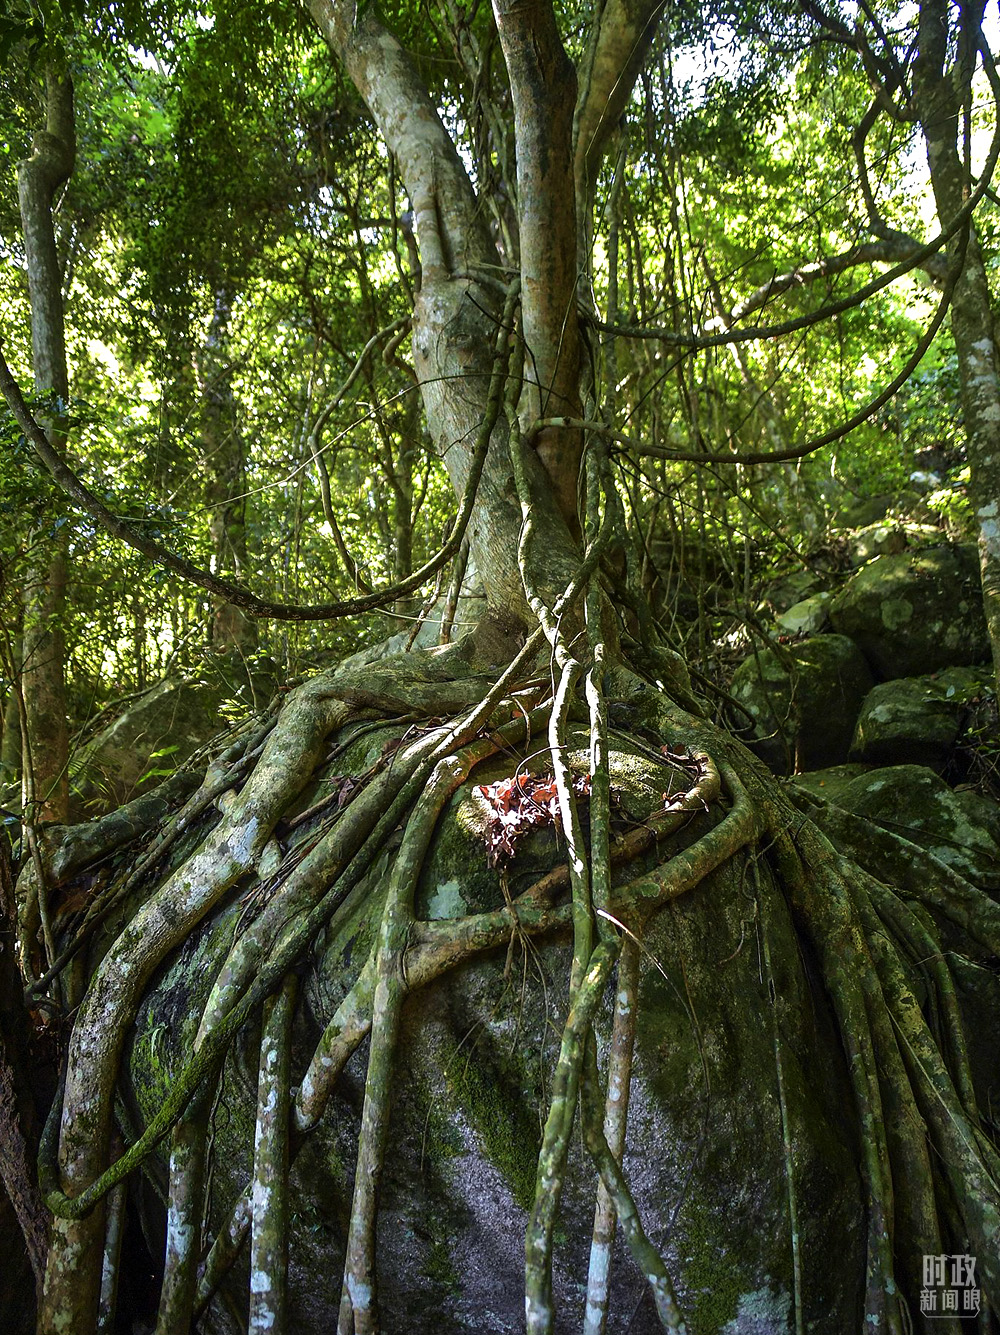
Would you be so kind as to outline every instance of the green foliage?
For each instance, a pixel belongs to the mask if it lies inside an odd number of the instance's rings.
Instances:
[[[260,5],[25,0],[8,6],[0,27],[0,109],[9,164],[26,155],[42,113],[40,73],[49,51],[63,49],[76,84],[77,164],[55,215],[64,270],[71,385],[69,457],[91,488],[148,534],[271,597],[323,602],[353,592],[324,514],[313,447],[322,448],[339,528],[366,578],[377,585],[398,577],[433,551],[455,506],[449,482],[427,439],[403,341],[387,363],[377,348],[340,401],[333,401],[372,334],[409,314],[415,281],[405,228],[406,199],[366,109],[292,0]],[[867,233],[850,141],[871,91],[841,47],[806,40],[809,25],[798,9],[676,2],[621,125],[626,165],[620,205],[619,304],[622,321],[706,330],[773,276],[845,250]],[[953,450],[960,433],[954,356],[947,340],[880,417],[795,469],[714,472],[620,454],[634,549],[653,590],[666,587],[655,566],[667,544],[678,575],[668,620],[703,649],[726,628],[721,606],[741,591],[747,550],[761,569],[790,544],[815,544],[841,481],[863,495],[903,485],[917,449],[935,441]],[[903,282],[856,309],[790,338],[676,356],[649,344],[618,341],[619,418],[628,435],[660,446],[716,452],[793,446],[842,422],[893,376],[928,316],[929,294]],[[116,694],[148,683],[166,668],[194,668],[215,634],[217,604],[114,543],[59,501],[10,426],[0,426],[0,544],[6,616],[16,622],[17,575],[36,537],[70,521],[72,582],[67,624],[73,727]],[[514,185],[509,95],[489,5],[452,10],[395,0],[379,12],[409,49],[498,227]],[[241,652],[271,654],[281,676],[410,624],[420,602],[413,598],[379,620],[253,628]],[[14,170],[0,173],[1,281],[6,354],[29,389],[28,294],[19,247]],[[867,145],[884,218],[895,227],[922,227],[905,143],[879,125]],[[817,310],[871,276],[866,268],[799,285],[752,317],[764,324]],[[606,311],[612,153],[601,176],[592,283],[598,311]],[[951,533],[962,523],[964,497],[959,458],[926,503]],[[592,7],[576,0],[558,7],[568,49],[579,60],[586,51]],[[606,393],[604,351],[593,339],[596,399]]]

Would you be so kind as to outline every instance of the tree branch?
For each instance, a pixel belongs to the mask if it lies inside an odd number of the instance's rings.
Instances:
[[[589,213],[596,178],[612,132],[623,114],[654,37],[664,6],[664,0],[607,0],[598,20],[599,26],[585,86],[581,87],[577,103],[574,151],[574,169],[578,215],[581,219]]]
[[[732,309],[727,320],[718,319],[707,323],[706,329],[731,328],[741,320],[761,309],[770,301],[794,288],[804,287],[820,279],[830,277],[862,264],[907,262],[920,249],[920,243],[906,234],[887,230],[882,240],[859,244],[846,251],[774,276]],[[948,263],[938,251],[919,265],[939,286],[947,280]]]
[[[377,19],[374,5],[360,5],[353,0],[308,0],[308,11],[365,102],[397,163],[413,208],[414,224],[425,280],[449,275],[453,270],[496,261],[497,253],[463,164],[412,61],[397,39]]]
[[[909,257],[853,293],[814,312],[775,325],[750,327],[717,334],[684,334],[674,330],[649,326],[617,326],[592,318],[589,324],[601,331],[631,338],[660,341],[667,345],[694,349],[722,346],[733,342],[758,341],[785,336],[856,307],[873,295],[915,268],[926,267],[926,261],[938,254],[949,241],[960,234],[972,218],[975,210],[989,188],[1000,154],[1000,124],[998,122],[978,185],[935,238],[914,250]],[[962,254],[966,245],[962,242]]]
[[[55,481],[78,506],[93,517],[111,535],[133,547],[155,563],[174,571],[186,580],[217,595],[254,616],[295,621],[319,621],[354,615],[382,606],[419,588],[458,551],[469,523],[492,432],[499,415],[509,359],[509,341],[518,286],[516,281],[509,290],[505,310],[497,333],[494,364],[484,419],[481,424],[466,485],[451,533],[439,551],[417,571],[395,585],[372,594],[331,604],[307,605],[279,603],[258,598],[243,587],[217,577],[137,531],[121,517],[108,509],[85,485],[50,444],[29,410],[7,363],[0,350],[0,390],[20,428]]]

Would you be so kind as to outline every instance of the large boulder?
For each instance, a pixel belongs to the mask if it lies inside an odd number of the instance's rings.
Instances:
[[[846,782],[833,781],[825,791],[816,786],[814,774],[803,787],[921,846],[974,883],[990,891],[1000,889],[1000,812],[994,803],[969,790],[954,791],[930,767],[908,764],[861,772]]]
[[[983,691],[985,684],[982,674],[971,668],[951,668],[934,675],[894,679],[875,686],[863,703],[851,747],[852,760],[876,766],[920,764],[942,771],[958,738],[968,703]]]
[[[829,608],[834,629],[857,642],[877,677],[884,679],[924,675],[952,665],[967,665],[982,662],[989,654],[976,552],[973,546],[933,548],[918,552],[879,556],[857,572],[838,593]]]
[[[745,660],[735,673],[730,691],[754,720],[750,745],[776,773],[788,773],[795,769],[815,769],[846,761],[860,707],[873,682],[864,657],[850,639],[840,635],[822,635],[788,647],[780,654],[768,648]]]
[[[752,943],[754,906],[744,868],[734,862],[649,921],[645,936],[625,1167],[645,1229],[664,1255],[693,1335],[787,1335],[794,1330],[796,1281],[808,1330],[856,1330],[863,1311],[864,1208],[852,1150],[849,1085],[825,999],[799,948],[790,913],[762,863],[755,892],[766,917],[777,1004]],[[541,1120],[566,1011],[569,946],[565,939],[526,945],[515,937],[508,946],[462,966],[410,1000],[404,1013],[378,1231],[379,1297],[384,1331],[428,1335],[447,1330],[502,1335],[524,1328],[524,1233],[534,1191]],[[293,1167],[289,1330],[335,1329],[365,1076],[364,1053],[353,1058],[320,1126],[306,1141]],[[549,868],[559,853],[552,827],[530,831],[506,868],[489,867],[477,787],[510,775],[515,759],[485,766],[455,796],[434,838],[417,893],[417,918],[430,921],[495,910]],[[239,897],[226,903],[160,975],[144,1001],[130,1048],[124,1098],[139,1124],[155,1113],[190,1048],[204,999],[246,907]],[[575,1134],[560,1211],[553,1279],[562,1333],[581,1329],[593,1220],[594,1174]],[[214,1142],[213,1231],[221,1226],[247,1178],[253,1134],[255,1042],[231,1054]],[[293,1067],[299,1071],[373,939],[372,908],[331,927],[323,957],[304,975]],[[666,769],[624,742],[611,757],[612,780],[626,824],[661,806]],[[618,1231],[608,1332],[650,1335],[662,1328]],[[789,1243],[787,1174],[792,1171],[802,1209],[796,1274]],[[143,1183],[144,1211],[154,1253],[162,1253],[162,1211]],[[610,1031],[613,996],[610,988],[597,1018],[603,1063]],[[381,755],[384,730],[336,763]],[[230,1282],[235,1301],[244,1301],[249,1277],[244,1253]],[[677,838],[677,849],[718,818],[701,812]],[[785,1111],[774,1054],[780,1040]],[[382,862],[371,881],[385,882]]]

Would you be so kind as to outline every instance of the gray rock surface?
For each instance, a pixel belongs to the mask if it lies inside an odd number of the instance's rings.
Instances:
[[[989,648],[982,608],[977,556],[972,546],[931,548],[911,553],[878,556],[856,573],[838,593],[831,604],[831,621],[836,631],[855,640],[877,676],[883,679],[924,675],[948,666],[974,664],[986,660]]]
[[[859,649],[843,635],[822,635],[788,646],[781,656],[768,648],[742,662],[734,676],[730,692],[755,717],[752,748],[778,773],[829,766],[846,760],[861,704],[873,684],[871,674]]]
[[[954,790],[930,768],[916,765],[898,765],[869,771],[836,788],[830,797],[837,805],[884,826],[929,850],[940,860],[986,890],[1000,889],[1000,813],[995,804],[969,790]]]
[[[933,675],[894,679],[875,686],[863,703],[851,747],[852,760],[876,766],[918,764],[942,771],[959,734],[964,705],[984,688],[983,674],[971,668],[949,668]]]

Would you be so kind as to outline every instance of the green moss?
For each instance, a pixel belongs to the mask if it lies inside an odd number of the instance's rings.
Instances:
[[[157,1023],[150,1007],[145,1027],[136,1038],[133,1053],[133,1071],[141,1073],[144,1097],[143,1102],[148,1102],[154,1107],[166,1097],[171,1081],[171,1072],[166,1056],[166,1045],[169,1040],[169,1030],[166,1023]]]
[[[461,1134],[447,1109],[442,1106],[435,1091],[421,1079],[419,1089],[414,1085],[414,1093],[418,1101],[423,1129],[423,1143],[426,1148],[433,1147],[433,1157],[439,1161],[456,1157],[463,1152],[463,1144]]]
[[[720,1237],[717,1217],[701,1202],[691,1199],[684,1207],[682,1222],[688,1259],[683,1272],[684,1286],[689,1295],[689,1328],[693,1335],[718,1335],[726,1324],[737,1316],[740,1309],[741,1298],[755,1287],[753,1278],[738,1265],[731,1251]]]
[[[537,1119],[530,1114],[531,1102],[495,1067],[480,1047],[470,1056],[456,1047],[447,1060],[447,1087],[457,1106],[464,1112],[478,1137],[486,1156],[502,1174],[516,1203],[527,1211],[534,1200],[537,1158],[540,1147],[540,1131]]]
[[[461,1282],[452,1260],[450,1248],[452,1239],[437,1235],[432,1243],[426,1264],[426,1276],[440,1287],[456,1295],[461,1289]]]

